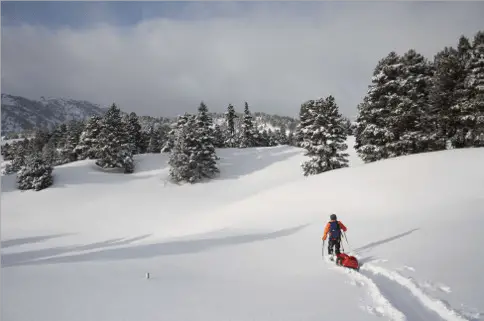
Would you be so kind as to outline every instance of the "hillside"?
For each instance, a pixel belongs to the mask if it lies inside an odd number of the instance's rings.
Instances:
[[[180,186],[169,183],[165,154],[138,155],[136,173],[129,175],[101,172],[89,161],[74,162],[55,168],[55,186],[39,192],[20,192],[14,188],[14,176],[2,176],[2,319],[15,321],[156,320],[432,320],[481,320],[484,316],[484,282],[480,276],[484,262],[481,258],[484,198],[484,149],[460,149],[395,158],[363,165],[351,149],[350,167],[310,177],[303,177],[299,164],[305,158],[301,149],[285,146],[219,150],[222,177],[208,183]],[[359,273],[345,270],[321,258],[321,238],[324,224],[332,211],[348,226],[346,249],[355,253],[363,265]],[[355,142],[349,137],[349,147]]]
[[[70,120],[84,120],[94,115],[103,115],[109,106],[102,107],[99,105],[88,101],[60,98],[45,98],[43,97],[39,100],[33,100],[18,96],[6,94],[2,94],[2,121],[1,136],[12,135],[39,128],[46,128],[51,129],[57,125],[68,122]],[[260,112],[255,112],[254,117],[256,125],[261,131],[265,129],[276,130],[285,127],[287,131],[294,131],[297,121],[296,119],[286,116],[272,115]],[[139,114],[139,120],[143,131],[149,131],[150,126],[173,122],[176,118],[164,117],[156,117]],[[212,113],[215,123],[221,124],[225,122],[225,117],[223,113]],[[236,112],[241,120],[243,108],[236,105]],[[187,108],[186,112],[192,112],[196,111],[197,105],[192,108]],[[124,114],[129,113],[129,111],[123,110],[123,106],[119,106]]]
[[[55,125],[66,123],[70,120],[82,120],[94,115],[102,115],[105,110],[98,105],[86,101],[58,98],[45,98],[43,97],[39,100],[32,100],[22,97],[3,94],[1,96],[2,122],[2,136],[9,133],[26,131],[35,128],[47,128],[52,129]]]

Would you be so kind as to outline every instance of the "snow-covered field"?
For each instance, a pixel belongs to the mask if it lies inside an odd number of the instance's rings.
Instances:
[[[215,181],[191,186],[176,186],[167,181],[166,155],[143,155],[137,158],[137,171],[131,175],[101,172],[89,161],[82,161],[55,168],[55,186],[39,192],[15,190],[15,176],[2,176],[1,212],[2,222],[1,319],[9,321],[46,321],[265,320],[484,320],[484,250],[484,149],[454,150],[402,157],[364,165],[351,150],[351,167],[305,178],[299,165],[304,158],[302,150],[291,147],[266,148],[218,150],[222,174]],[[348,228],[346,250],[356,254],[362,264],[360,272],[344,270],[321,257],[321,236],[324,225],[333,211]]]

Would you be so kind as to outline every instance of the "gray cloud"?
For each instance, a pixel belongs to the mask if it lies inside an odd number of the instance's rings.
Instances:
[[[356,106],[364,96],[376,63],[391,50],[403,53],[412,47],[430,59],[445,46],[455,46],[461,33],[471,38],[483,26],[484,4],[477,2],[404,3],[390,2],[347,2],[340,5],[314,5],[307,11],[303,3],[278,6],[261,3],[238,15],[235,7],[229,6],[230,15],[224,17],[223,12],[202,11],[204,19],[151,19],[129,28],[106,25],[100,25],[85,29],[49,29],[25,25],[2,27],[2,91],[34,98],[42,96],[66,97],[89,100],[107,106],[114,101],[125,111],[134,111],[141,115],[172,116],[196,109],[200,101],[204,100],[212,111],[223,111],[230,102],[240,111],[247,100],[254,111],[296,116],[303,101],[333,94],[344,115],[353,116],[356,112]],[[200,4],[193,4],[192,11],[199,12]]]

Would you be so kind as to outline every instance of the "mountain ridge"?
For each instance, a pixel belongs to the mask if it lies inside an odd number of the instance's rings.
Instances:
[[[85,120],[92,116],[101,116],[107,111],[108,107],[101,107],[101,105],[85,100],[70,99],[70,98],[49,97],[41,96],[39,100],[30,99],[25,97],[2,93],[1,96],[2,122],[1,133],[2,137],[7,136],[11,138],[23,133],[33,131],[38,128],[46,128],[51,130],[56,126],[74,120]],[[262,129],[274,130],[283,127],[290,131],[294,131],[299,120],[288,116],[276,115],[272,115],[262,112],[251,111],[257,126]],[[151,125],[165,123],[172,123],[177,117],[156,117],[148,115],[138,115],[143,130],[147,131]],[[224,113],[218,112],[212,112],[211,114],[214,119],[214,123],[223,123]],[[189,112],[196,112],[196,106],[186,111]],[[241,111],[236,113],[239,117],[243,115]],[[122,111],[123,115],[131,112]]]

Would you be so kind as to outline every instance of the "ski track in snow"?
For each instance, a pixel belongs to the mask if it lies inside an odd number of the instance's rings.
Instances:
[[[446,293],[450,293],[450,287],[439,283],[436,284],[429,281],[419,284],[416,283],[412,278],[408,278],[395,271],[388,270],[379,266],[367,263],[360,266],[359,272],[349,269],[338,267],[326,257],[326,262],[333,265],[332,269],[347,274],[351,279],[350,283],[359,287],[366,287],[370,296],[373,301],[375,306],[369,306],[362,303],[361,308],[367,311],[368,313],[393,320],[430,321],[470,321],[461,314],[474,320],[481,315],[478,313],[466,313],[452,309],[449,305],[425,293],[421,287],[428,287],[434,290],[439,290]],[[405,270],[416,271],[412,267],[405,266],[399,270]],[[372,262],[385,262],[388,261],[379,259]]]
[[[391,271],[381,267],[370,264],[365,264],[360,267],[360,273],[372,281],[379,289],[380,293],[397,309],[403,312],[408,320],[436,320],[459,321],[469,321],[443,302],[426,294],[417,284],[412,278],[408,278],[395,271]],[[440,286],[441,290],[445,292],[448,288]]]
[[[360,273],[353,270],[344,268],[337,266],[333,262],[326,258],[326,262],[333,266],[333,269],[341,273],[345,273],[350,276],[355,285],[360,286],[360,287],[364,286],[368,289],[368,293],[376,306],[377,307],[367,306],[362,306],[362,308],[366,310],[370,313],[378,316],[382,316],[387,317],[389,320],[400,321],[408,320],[403,313],[394,306],[391,303],[384,295],[372,279]]]

